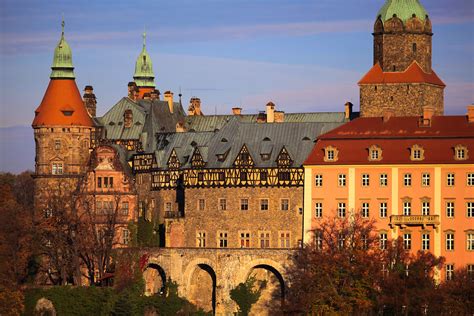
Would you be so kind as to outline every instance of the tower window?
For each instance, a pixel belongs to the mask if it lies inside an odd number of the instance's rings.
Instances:
[[[413,53],[416,53],[417,51],[417,44],[415,43],[412,44],[412,49]]]
[[[396,69],[396,66],[394,64],[393,66],[393,70],[395,73]]]

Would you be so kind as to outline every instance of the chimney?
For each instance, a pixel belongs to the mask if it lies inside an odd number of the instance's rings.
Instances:
[[[345,118],[346,120],[350,120],[352,115],[353,104],[350,102],[346,102],[345,105]]]
[[[472,105],[467,106],[467,112],[468,122],[470,123],[474,123],[474,104],[470,104]]]
[[[275,104],[272,102],[268,102],[266,106],[266,119],[267,123],[273,123],[275,120]]]
[[[390,119],[393,115],[393,111],[391,110],[386,110],[383,114],[383,121],[384,123],[389,121]]]
[[[186,131],[184,125],[184,123],[182,122],[178,122],[176,125],[176,132],[178,133],[182,133]]]
[[[166,91],[164,94],[164,100],[169,103],[168,104],[170,113],[173,113],[173,93],[170,91]]]
[[[275,111],[275,123],[280,123],[284,122],[284,116],[285,112],[283,111]]]
[[[146,100],[150,100],[151,98],[151,94],[148,92],[147,92],[143,94],[143,99]]]
[[[160,93],[159,90],[155,89],[151,91],[150,94],[150,98],[151,100],[155,100],[158,99],[159,101],[159,97]]]
[[[136,87],[137,87],[135,82],[129,82],[128,85],[128,97],[133,100],[135,100],[135,94],[134,92]]]
[[[232,111],[233,115],[241,115],[242,108],[238,107],[234,107],[233,109],[232,107]]]
[[[425,127],[430,127],[432,118],[435,112],[433,107],[429,106],[424,106],[423,109],[423,117],[422,117],[420,122],[420,126]]]
[[[203,115],[201,111],[201,102],[200,98],[194,97],[193,96],[190,100],[190,104],[188,108],[188,115],[194,115],[198,116]]]
[[[93,92],[93,88],[91,85],[87,85],[84,89],[83,101],[88,113],[91,117],[95,117],[96,115],[96,97],[94,93]]]

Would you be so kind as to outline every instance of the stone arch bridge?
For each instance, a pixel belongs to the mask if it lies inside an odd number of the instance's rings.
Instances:
[[[268,279],[273,285],[272,296],[278,296],[283,300],[288,285],[285,269],[289,263],[295,250],[287,249],[252,249],[172,248],[149,248],[140,250],[140,255],[148,258],[143,272],[146,285],[146,294],[151,295],[157,293],[164,293],[165,285],[170,279],[178,284],[178,294],[207,311],[211,311],[218,315],[233,315],[237,310],[237,306],[230,296],[230,291],[240,283],[245,282],[250,275]],[[263,304],[258,314],[265,314]],[[280,303],[267,297],[268,301],[276,304]]]

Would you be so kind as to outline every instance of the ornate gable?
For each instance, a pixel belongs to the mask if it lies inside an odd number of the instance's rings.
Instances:
[[[283,146],[278,156],[276,161],[278,167],[289,167],[292,165],[293,161],[286,148]]]
[[[206,163],[203,158],[198,148],[196,147],[191,159],[191,164],[193,168],[202,168],[204,167]]]
[[[179,169],[181,165],[177,154],[175,149],[173,149],[171,154],[168,160],[167,164],[169,169]]]
[[[244,144],[241,149],[237,157],[234,162],[234,166],[237,167],[250,167],[254,166],[254,161],[250,154],[246,145]]]

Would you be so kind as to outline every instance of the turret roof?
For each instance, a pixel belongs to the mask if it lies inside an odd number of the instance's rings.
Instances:
[[[424,20],[428,14],[427,12],[419,0],[387,0],[384,5],[379,11],[377,17],[380,17],[382,20],[384,22],[390,19],[395,15],[403,21],[405,21],[411,18],[415,15],[422,20]]]
[[[146,32],[143,35],[143,47],[141,52],[136,61],[135,67],[134,80],[138,87],[155,87],[154,79],[154,75],[152,61],[146,49]]]
[[[72,61],[72,52],[70,47],[66,41],[64,35],[64,28],[65,24],[63,19],[62,24],[62,32],[60,40],[55,48],[52,67],[52,72],[50,76],[51,79],[60,78],[67,78],[74,79],[75,77],[73,70],[74,69]]]

